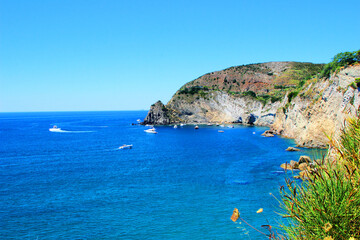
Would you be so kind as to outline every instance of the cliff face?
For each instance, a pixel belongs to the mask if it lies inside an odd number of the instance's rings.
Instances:
[[[181,118],[183,122],[191,123],[226,122],[233,122],[246,124],[267,125],[267,126],[273,123],[277,109],[282,105],[280,101],[270,104],[266,104],[249,96],[236,97],[226,92],[220,91],[215,91],[207,94],[206,98],[188,97],[184,100],[178,100],[173,98],[168,104],[169,107],[177,110],[179,118]]]
[[[330,79],[319,79],[314,76],[321,71],[323,65],[319,64],[288,62],[273,62],[269,63],[255,64],[229,68],[221,71],[206,74],[186,84],[177,91],[165,107],[160,101],[152,106],[143,124],[158,124],[162,125],[183,122],[189,123],[230,122],[268,126],[284,137],[294,138],[299,147],[325,147],[328,141],[327,136],[337,136],[346,117],[350,114],[354,114],[359,107],[360,102],[359,91],[354,83],[355,79],[360,77],[360,64],[341,69],[337,74],[333,74]]]
[[[220,122],[237,122],[247,124],[266,125],[268,126],[274,122],[276,112],[278,108],[283,106],[282,100],[287,92],[283,89],[296,87],[302,78],[309,77],[321,69],[323,65],[319,64],[288,62],[268,62],[270,63],[253,64],[241,66],[233,67],[220,71],[208,73],[186,84],[177,91],[167,105],[167,107],[173,109],[178,115],[182,122],[195,123]]]
[[[324,79],[320,81],[311,83],[302,91],[285,107],[277,111],[276,119],[272,128],[285,137],[294,138],[298,146],[311,147],[326,147],[328,140],[327,136],[334,137],[339,136],[340,131],[346,118],[355,114],[358,109],[360,104],[359,90],[353,83],[353,87],[349,86],[360,76],[360,65],[346,67],[338,73],[332,75],[330,79]]]

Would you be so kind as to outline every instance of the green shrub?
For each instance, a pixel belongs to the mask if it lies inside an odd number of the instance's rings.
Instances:
[[[282,189],[282,197],[283,207],[285,211],[284,217],[290,218],[289,225],[284,227],[289,239],[323,239],[328,236],[338,240],[344,239],[348,240],[351,237],[360,237],[360,186],[359,181],[353,182],[348,179],[352,172],[345,171],[339,166],[329,166],[325,168],[318,166],[318,171],[314,176],[312,180],[297,184],[293,181],[287,180],[287,191]]]
[[[263,103],[264,106],[267,102],[271,97],[272,96],[265,94],[261,94],[263,95],[257,95],[256,98],[257,100]]]
[[[338,240],[348,240],[351,238],[360,239],[360,176],[359,172],[360,162],[360,122],[359,117],[347,120],[347,126],[342,132],[339,142],[330,140],[330,144],[334,150],[331,157],[327,157],[320,163],[318,162],[315,166],[309,180],[301,183],[297,183],[288,179],[286,181],[286,187],[281,187],[281,206],[284,211],[282,215],[288,219],[288,224],[281,227],[285,230],[287,240],[288,239],[300,240],[305,239],[324,239],[327,237]]]
[[[208,91],[209,89],[208,87],[204,86],[205,87],[199,86],[191,86],[193,87],[186,88],[186,87],[181,89],[179,92],[179,94],[188,94],[193,95],[199,93],[201,91]]]
[[[360,62],[360,50],[352,52],[350,52],[338,53],[338,54],[334,56],[333,61],[325,65],[323,69],[320,74],[320,77],[329,77],[331,73],[335,72],[335,71],[341,69],[339,68],[347,66],[356,62]]]
[[[280,96],[271,96],[270,101],[271,99],[271,103],[278,102],[276,101],[281,101],[282,97]]]
[[[306,81],[305,80],[302,80],[298,83],[298,87],[301,88],[305,85]]]
[[[353,105],[354,105],[355,96],[352,96],[350,100],[350,104]]]
[[[357,89],[357,84],[354,82],[353,82],[350,84],[348,85],[354,89]]]
[[[286,89],[287,87],[288,86],[280,85],[274,85],[274,89]]]
[[[355,82],[358,88],[360,88],[360,78],[355,78]]]
[[[288,94],[288,102],[290,103],[292,100],[294,98],[298,95],[299,91],[300,90],[296,90],[291,92]]]
[[[246,91],[242,93],[244,96],[250,96],[254,98],[256,98],[256,93],[252,91]]]

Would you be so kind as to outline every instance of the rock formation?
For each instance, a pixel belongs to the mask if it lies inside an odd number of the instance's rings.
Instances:
[[[224,70],[206,74],[186,84],[176,92],[166,106],[159,102],[152,105],[150,111],[142,124],[155,124],[160,125],[184,122],[185,123],[212,123],[229,122],[253,125],[270,126],[273,133],[294,139],[299,147],[326,147],[328,140],[327,135],[336,137],[346,117],[350,114],[354,114],[359,107],[360,102],[359,89],[354,86],[355,79],[360,77],[360,65],[358,64],[345,68],[332,75],[330,79],[319,79],[315,75],[322,70],[323,64],[288,62],[271,62],[269,63],[253,64],[229,68]]]
[[[303,147],[326,147],[328,141],[328,137],[336,137],[338,136],[346,118],[354,114],[359,108],[360,102],[359,89],[351,86],[355,79],[360,77],[360,65],[354,65],[341,70],[337,73],[332,75],[330,79],[315,80],[312,82],[291,101],[291,103],[278,110],[276,119],[272,127],[275,131],[288,138],[294,138],[298,146]]]
[[[165,125],[170,124],[174,122],[181,121],[176,115],[176,114],[174,110],[167,107],[160,101],[159,101],[154,104],[151,107],[146,117],[142,123],[143,125],[148,124]]]

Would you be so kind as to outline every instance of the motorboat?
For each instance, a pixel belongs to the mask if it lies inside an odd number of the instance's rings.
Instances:
[[[198,129],[200,128],[196,125],[194,129]]]
[[[219,126],[221,127],[226,127],[223,125],[223,124]]]
[[[225,132],[221,130],[217,131],[220,133],[224,133]]]
[[[187,124],[181,123],[180,126],[182,127],[186,125]]]
[[[179,127],[176,125],[175,124],[173,128],[175,128],[175,129]]]
[[[52,128],[49,128],[49,131],[52,132],[61,132],[62,131],[60,127],[59,129],[55,124]]]
[[[121,146],[117,149],[132,149],[133,145],[131,144],[132,145],[127,145],[125,144]]]
[[[234,128],[234,126],[233,125],[229,125],[228,128]]]
[[[153,126],[152,128],[144,130],[144,131],[148,133],[157,134],[156,130]]]
[[[137,119],[137,122],[140,123],[142,121],[139,119]]]
[[[213,124],[212,123],[208,123],[207,126],[213,126]]]

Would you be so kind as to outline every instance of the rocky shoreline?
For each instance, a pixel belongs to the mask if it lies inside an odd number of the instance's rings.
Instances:
[[[359,109],[360,101],[359,88],[354,87],[354,82],[360,78],[360,64],[341,69],[329,78],[320,79],[314,78],[302,83],[304,86],[294,91],[293,86],[288,84],[293,80],[284,80],[291,66],[289,62],[263,64],[253,65],[244,73],[242,68],[236,72],[236,67],[217,72],[207,74],[185,85],[175,93],[171,100],[165,106],[160,100],[152,105],[145,119],[141,124],[162,125],[167,125],[184,123],[189,124],[209,124],[222,123],[265,126],[271,128],[263,136],[270,137],[277,135],[295,140],[297,147],[320,148],[327,148],[328,137],[337,137],[345,119],[354,114]],[[282,98],[277,100],[273,98],[263,101],[267,93],[283,94]],[[231,89],[237,88],[243,92],[236,92],[220,90],[219,87]],[[283,85],[278,85],[281,79]],[[244,74],[248,77],[241,78]]]

